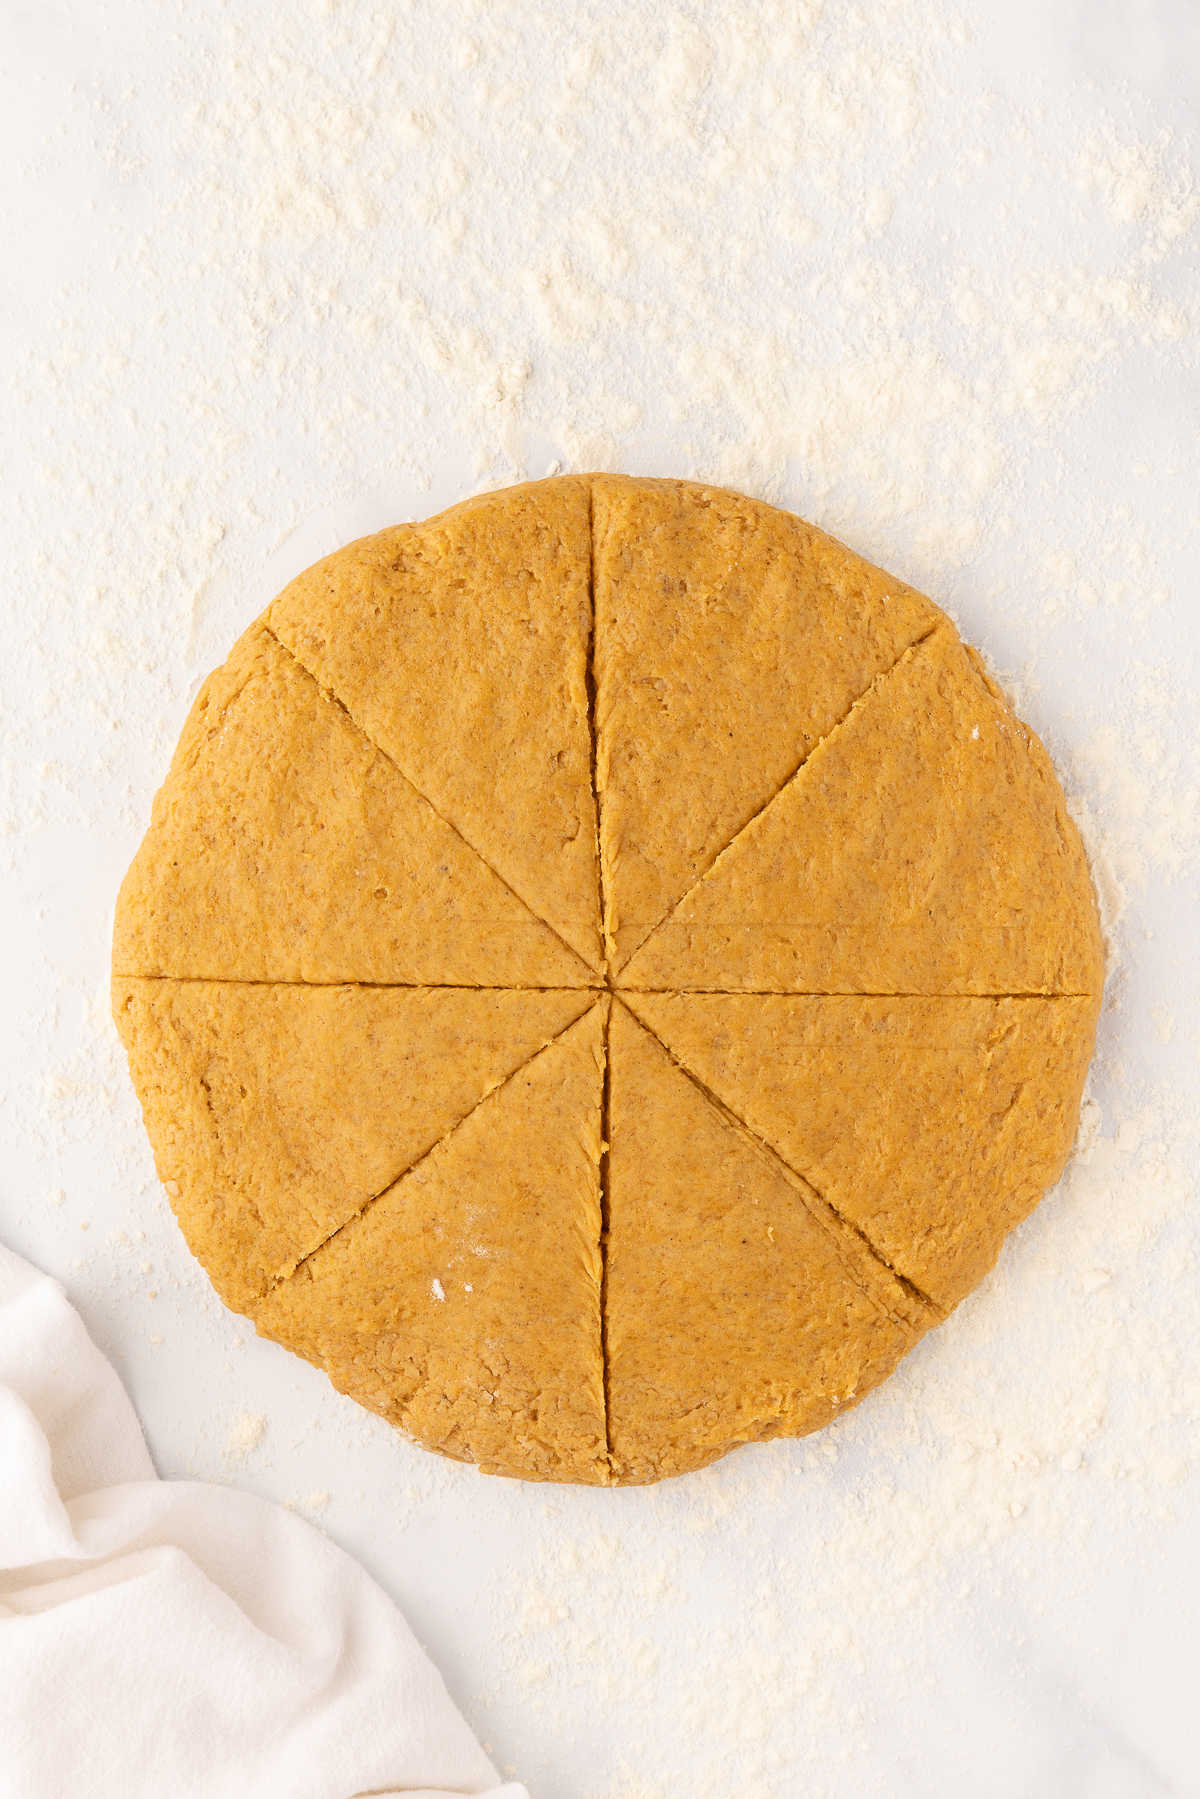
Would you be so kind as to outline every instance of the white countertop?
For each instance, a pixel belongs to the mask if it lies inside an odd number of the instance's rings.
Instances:
[[[829,4],[534,0],[15,1],[0,17],[4,356],[0,821],[1,1097],[0,1238],[60,1277],[131,1387],[161,1471],[231,1481],[306,1509],[398,1598],[497,1760],[542,1799],[1133,1796],[1200,1792],[1191,1740],[1200,1576],[1199,761],[1200,150],[1187,128],[1200,86],[1200,13],[1185,0]],[[742,1451],[706,1473],[649,1490],[600,1493],[492,1481],[409,1446],[220,1307],[184,1248],[158,1184],[106,1007],[111,905],[197,683],[288,575],[353,535],[553,466],[697,475],[745,487],[802,511],[943,602],[1001,672],[1062,768],[1112,910],[1114,963],[1081,1156],[978,1292],[861,1408],[815,1439]]]

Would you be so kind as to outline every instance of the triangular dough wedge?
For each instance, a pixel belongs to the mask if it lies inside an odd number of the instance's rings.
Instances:
[[[836,1212],[869,1241],[883,1260],[941,1307],[951,1307],[988,1272],[1006,1235],[1059,1177],[1073,1141],[1099,1006],[1093,999],[937,999],[689,994],[629,996],[631,1005],[684,1065],[813,1187]]]
[[[1083,848],[1048,759],[1037,737],[1012,714],[973,656],[946,627],[911,650],[861,701],[747,829],[738,836],[624,971],[630,987],[878,993],[1099,993],[1103,977],[1103,953],[1096,907]]]
[[[890,1313],[882,1297],[891,1284],[885,1270],[877,1294],[859,1242],[822,1222],[816,1197],[771,1154],[721,1112],[620,1004],[613,1007],[611,1035],[606,1335],[609,1375],[609,1435],[617,1478],[652,1480],[703,1465],[739,1443],[805,1433],[827,1423],[885,1377],[919,1333]]]
[[[326,1369],[336,1386],[433,1448],[496,1473],[555,1480],[607,1482],[600,1313],[602,1027],[605,999],[493,1093],[428,1155],[265,1299],[255,1312],[259,1330]]]
[[[249,630],[197,698],[154,810],[152,824],[122,886],[115,925],[114,966],[119,973],[233,979],[553,986],[587,984],[588,970],[436,813],[261,624]]]
[[[593,483],[598,758],[605,893],[613,966],[618,969],[877,675],[943,616],[931,602],[800,519],[719,488],[598,475]]]
[[[585,1010],[592,996],[579,992],[524,993],[224,984],[114,979],[114,1014],[127,1047],[159,1172],[189,1244],[226,1302],[240,1310],[407,1169],[494,1088]]]
[[[600,962],[598,889],[587,687],[591,627],[589,497],[586,480],[570,477],[476,498],[424,523],[394,528],[341,550],[294,581],[269,608],[269,625],[436,808],[534,911],[593,966]]]

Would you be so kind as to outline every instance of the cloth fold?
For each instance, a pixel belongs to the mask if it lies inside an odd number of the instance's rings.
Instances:
[[[284,1509],[229,1487],[157,1479],[135,1414],[121,1383],[55,1282],[0,1246],[0,1796],[4,1799],[164,1799],[276,1799],[351,1799],[365,1793],[431,1799],[487,1794],[489,1799],[529,1799],[523,1787],[500,1781],[401,1615],[363,1569],[304,1521]]]

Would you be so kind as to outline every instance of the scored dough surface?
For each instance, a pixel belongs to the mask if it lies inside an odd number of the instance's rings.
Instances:
[[[204,1263],[219,1293],[235,1308],[254,1301],[371,1201],[592,1002],[591,994],[568,989],[555,992],[117,979],[113,994],[163,1179],[176,1187],[175,1206],[188,1239],[204,1243]]]
[[[161,1175],[188,1241],[226,1301],[424,1444],[499,1474],[608,1484],[681,1474],[744,1442],[814,1430],[860,1399],[987,1272],[1010,1230],[1059,1176],[1073,1139],[1103,986],[1103,949],[1085,856],[1048,758],[935,605],[804,522],[739,495],[691,483],[580,475],[511,488],[348,546],[292,582],[201,689],[117,905],[113,1002]]]
[[[202,979],[447,983],[500,986],[587,985],[590,970],[496,875],[264,626],[254,626],[200,691],[128,882],[116,923],[114,960],[116,968]]]

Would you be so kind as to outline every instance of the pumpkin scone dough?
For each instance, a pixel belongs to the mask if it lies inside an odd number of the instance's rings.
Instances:
[[[423,525],[398,527],[350,546],[301,575],[269,608],[268,626],[306,669],[337,696],[349,715],[527,905],[594,971],[600,966],[601,949],[587,685],[591,627],[589,482],[577,477],[524,486],[472,500]]]
[[[152,823],[123,889],[115,930],[115,968],[199,979],[496,985],[587,985],[590,970],[495,874],[261,623],[247,632],[197,697],[164,786],[155,800]]]
[[[253,1311],[259,1329],[326,1368],[335,1385],[437,1449],[493,1472],[596,1482],[607,1473],[600,1317],[601,1261],[601,1099],[606,997],[505,1081],[374,1203],[308,1258],[294,1279],[278,1286]]]
[[[652,1479],[702,1466],[738,1443],[818,1429],[888,1374],[915,1337],[904,1290],[853,1238],[826,1223],[818,1196],[673,1062],[665,1048],[617,1001],[611,1031],[607,1351],[609,1367],[609,1430],[614,1468],[623,1478]],[[686,1283],[677,1276],[684,1260],[692,1271]]]
[[[1102,945],[1082,850],[1045,752],[1029,730],[1014,717],[973,656],[946,625],[925,637],[871,684],[843,721],[745,829],[734,838],[624,971],[631,988],[930,994],[1094,994],[1103,980]]]
[[[828,1203],[941,1311],[954,1306],[988,1271],[1007,1232],[1020,1222],[1060,1172],[1073,1141],[1091,1042],[1092,1000],[699,994],[629,994],[629,1004],[683,1066],[789,1166],[802,1172]]]
[[[599,476],[594,484],[596,619],[596,717],[607,922],[614,968],[620,969],[735,835],[758,813],[870,685],[943,617],[932,603],[802,521],[737,494],[682,483]]]
[[[202,687],[117,905],[113,1004],[161,1174],[189,1243],[226,1301],[423,1444],[496,1473],[603,1484],[651,1480],[697,1468],[740,1443],[815,1430],[857,1402],[988,1272],[1008,1232],[1058,1177],[1072,1144],[1101,1001],[1104,955],[1086,858],[1048,758],[936,605],[802,521],[739,495],[688,483],[581,475],[511,488],[348,546],[292,582]]]
[[[356,1214],[592,1003],[589,993],[270,984],[118,979],[114,983],[114,1005],[164,1179],[186,1238],[227,1304],[244,1310]]]

